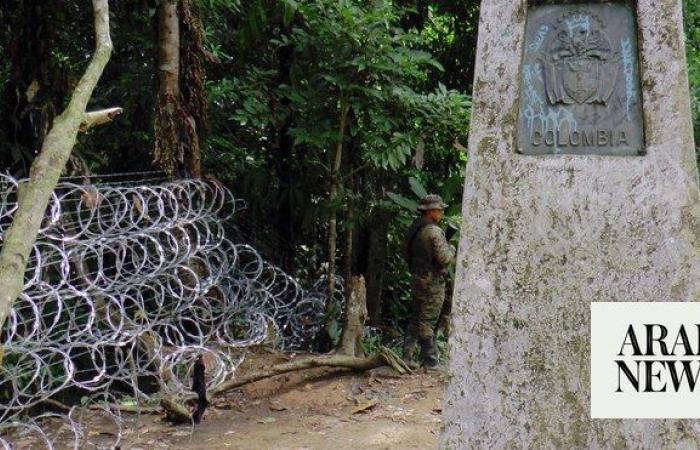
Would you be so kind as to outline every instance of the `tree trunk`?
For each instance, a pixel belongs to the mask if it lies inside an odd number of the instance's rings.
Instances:
[[[362,343],[364,332],[364,324],[367,318],[366,293],[364,276],[355,276],[346,281],[350,294],[346,299],[345,314],[345,319],[340,342],[338,349],[339,354],[354,356],[365,356],[362,347]]]
[[[207,101],[204,86],[203,59],[216,60],[203,48],[203,31],[197,10],[190,0],[162,0],[158,12],[158,97],[156,105],[155,136],[155,160],[171,177],[182,176],[202,177],[201,160],[200,130],[205,126]]]
[[[293,169],[291,165],[293,148],[293,139],[289,133],[292,123],[291,118],[287,118],[280,129],[277,163],[278,186],[277,199],[277,224],[276,228],[278,233],[281,238],[281,267],[288,273],[294,273],[295,269],[294,259],[295,253],[295,232],[293,208],[294,183],[293,180]]]
[[[294,172],[292,164],[292,159],[294,147],[294,141],[290,131],[293,124],[292,112],[289,107],[291,101],[284,96],[280,101],[282,108],[287,114],[277,132],[277,146],[276,171],[278,180],[277,205],[277,232],[282,239],[281,246],[281,266],[288,273],[294,273],[295,269],[294,261],[295,245],[295,240],[293,206],[293,191],[294,187],[293,178]],[[291,85],[290,75],[293,55],[293,48],[290,44],[280,47],[277,53],[279,74],[277,81],[279,85]]]
[[[180,143],[178,122],[182,114],[179,99],[180,95],[179,86],[180,39],[179,32],[179,22],[177,14],[177,0],[162,0],[159,5],[158,16],[158,77],[159,83],[155,125],[155,160],[169,175],[174,177],[181,167],[183,160],[183,150]]]
[[[206,127],[208,102],[205,86],[205,76],[204,61],[219,62],[217,58],[204,48],[204,31],[200,17],[200,13],[193,0],[181,0],[179,13],[181,37],[180,42],[180,90],[182,97],[183,109],[186,115],[183,123],[185,139],[185,166],[193,177],[200,178],[202,174],[201,140]]]
[[[343,94],[340,101],[340,118],[338,140],[331,168],[331,186],[329,196],[329,205],[330,211],[329,216],[328,239],[328,283],[327,292],[329,304],[333,303],[330,301],[335,295],[335,280],[336,258],[337,232],[337,206],[336,204],[339,190],[342,186],[342,180],[340,173],[343,151],[344,140],[348,114],[349,110],[349,103]]]
[[[353,195],[348,197],[346,207],[345,236],[345,246],[343,266],[343,278],[346,282],[345,287],[345,293],[346,299],[350,297],[353,285],[350,281],[353,276],[356,238],[355,225],[355,207]],[[345,172],[347,173],[346,185],[348,190],[352,195],[355,191],[355,180],[354,176],[355,162],[354,140],[350,138],[345,152],[346,156]]]
[[[370,325],[380,325],[382,321],[382,304],[383,282],[387,254],[388,242],[388,229],[391,217],[391,211],[384,209],[376,209],[372,215],[369,224],[369,239],[365,275],[367,283],[367,305]]]
[[[96,49],[88,66],[77,86],[65,111],[56,118],[43,143],[41,151],[32,164],[29,180],[21,185],[18,194],[18,207],[11,226],[5,235],[0,257],[0,328],[4,323],[15,300],[22,292],[24,275],[30,253],[35,241],[51,195],[74,146],[81,124],[86,122],[86,106],[99,79],[111,55],[112,47],[109,31],[108,0],[92,0],[95,19]]]
[[[343,258],[343,278],[345,282],[345,295],[347,299],[351,294],[353,285],[350,281],[353,275],[354,235],[354,227],[352,223],[354,219],[354,212],[352,202],[349,202],[347,208],[345,230],[345,248]]]
[[[158,63],[159,79],[160,83],[159,90],[159,94],[174,97],[179,96],[179,67],[180,55],[179,50],[180,46],[179,23],[177,12],[177,0],[161,0],[158,19]]]

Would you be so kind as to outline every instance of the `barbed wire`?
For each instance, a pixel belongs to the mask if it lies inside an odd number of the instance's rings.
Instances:
[[[58,436],[41,425],[48,418],[61,417],[63,434],[71,435],[74,449],[91,445],[81,415],[82,408],[73,407],[65,414],[48,413],[32,416],[37,406],[59,396],[78,393],[93,403],[106,405],[127,394],[144,403],[159,395],[172,395],[188,391],[193,363],[200,355],[206,356],[209,388],[233,377],[245,354],[239,350],[272,338],[281,349],[293,350],[310,349],[323,323],[327,300],[323,278],[307,290],[280,269],[266,262],[252,246],[228,240],[222,223],[230,221],[244,204],[219,183],[201,180],[179,180],[147,185],[123,182],[85,185],[62,181],[54,191],[26,270],[23,292],[14,305],[0,334],[4,355],[0,376],[0,446],[12,449],[11,438],[28,434],[52,449]],[[17,206],[17,191],[22,182],[0,173],[0,246]],[[100,413],[116,423],[114,448],[121,439],[121,417],[105,405]],[[334,310],[340,311],[344,304],[340,279]]]

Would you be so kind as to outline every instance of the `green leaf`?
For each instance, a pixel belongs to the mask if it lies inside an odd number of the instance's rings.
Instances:
[[[286,28],[292,23],[295,14],[297,10],[298,6],[297,2],[293,0],[283,0],[284,4],[283,19],[283,24]]]
[[[445,182],[441,193],[444,201],[449,204],[451,203],[456,194],[460,193],[463,186],[464,180],[461,175],[453,175],[452,177],[448,178]]]
[[[387,192],[387,196],[395,203],[400,206],[414,213],[418,208],[419,204],[415,201],[409,199],[398,194],[390,192]]]
[[[329,324],[328,329],[329,336],[333,342],[337,342],[339,340],[340,336],[340,331],[337,320],[333,319],[334,320],[331,320]]]
[[[424,186],[421,184],[419,180],[413,177],[409,177],[409,184],[411,189],[415,195],[421,199],[428,195],[428,193]]]

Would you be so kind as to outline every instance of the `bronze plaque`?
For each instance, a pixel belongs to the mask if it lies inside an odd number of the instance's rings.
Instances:
[[[522,71],[518,135],[520,153],[529,155],[560,154],[612,155],[619,156],[644,154],[644,138],[635,13],[627,3],[546,5],[529,8]]]

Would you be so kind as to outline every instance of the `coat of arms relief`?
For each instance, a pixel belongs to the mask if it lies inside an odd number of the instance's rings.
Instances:
[[[590,14],[573,13],[563,16],[553,39],[543,50],[540,59],[543,65],[547,99],[553,105],[561,104],[568,105],[597,104],[607,106],[615,89],[620,69],[620,57],[612,49],[610,41],[603,30],[602,20]]]
[[[630,0],[616,0],[596,3],[547,4],[528,8],[521,79],[518,149],[520,153],[535,155],[552,154],[639,155],[644,153],[643,115],[637,52],[637,32],[635,12]]]

